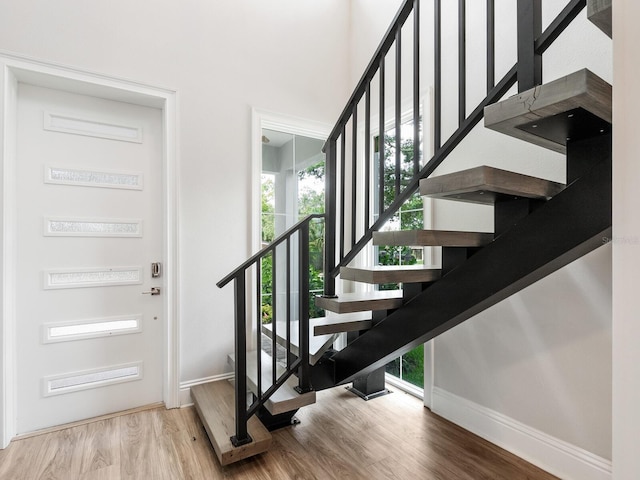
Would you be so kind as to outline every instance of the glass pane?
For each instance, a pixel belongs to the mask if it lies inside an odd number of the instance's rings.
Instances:
[[[411,121],[402,125],[401,138],[398,146],[395,136],[395,128],[388,130],[384,137],[384,207],[386,208],[396,199],[396,149],[399,148],[401,152],[400,177],[400,192],[407,186],[414,174],[413,124]],[[424,347],[421,345],[386,365],[386,372],[423,389],[424,379],[424,364],[423,353]],[[384,226],[383,230],[391,231],[420,229],[424,228],[423,216],[423,201],[417,191]],[[423,249],[419,247],[401,246],[380,246],[375,249],[376,261],[377,265],[407,265],[424,264]],[[378,138],[374,138],[375,151],[373,165],[373,171],[377,172],[380,159],[378,145]],[[401,285],[392,283],[378,286],[380,290],[393,290],[401,288]],[[374,210],[377,217],[379,206],[379,199],[374,198]],[[377,185],[374,191],[375,198],[379,195]],[[379,181],[375,179],[374,184]]]

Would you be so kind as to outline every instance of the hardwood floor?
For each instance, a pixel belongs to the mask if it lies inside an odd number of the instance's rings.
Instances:
[[[141,479],[147,480],[216,479],[264,480],[269,479],[422,479],[430,480],[523,479],[547,480],[554,477],[497,447],[430,413],[418,399],[398,391],[365,403],[341,387],[317,393],[318,402],[299,411],[301,424],[274,432],[272,449],[267,453],[223,468],[219,464],[193,408],[174,410],[156,409],[138,412],[15,441],[6,450],[0,450],[0,480],[34,480],[39,479],[86,480]]]

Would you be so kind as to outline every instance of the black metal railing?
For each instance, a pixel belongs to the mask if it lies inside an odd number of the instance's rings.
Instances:
[[[521,92],[542,83],[542,54],[586,6],[586,0],[571,0],[554,21],[542,33],[541,22],[541,0],[517,0],[517,28],[518,62],[496,83],[495,27],[495,0],[486,0],[486,97],[467,115],[467,31],[466,0],[458,0],[458,62],[457,129],[442,143],[443,118],[442,91],[442,0],[433,0],[433,156],[421,168],[420,155],[420,0],[405,0],[341,114],[324,147],[326,158],[325,211],[327,215],[324,264],[325,278],[324,296],[335,297],[335,279],[341,267],[350,263],[371,239],[374,232],[380,229],[418,189],[420,179],[428,177],[483,118],[485,106],[499,101],[517,82]],[[403,29],[412,29],[411,92],[411,116],[413,124],[413,175],[402,189],[400,174],[402,102],[407,96],[402,93],[403,68],[402,63],[403,36],[408,34]],[[374,78],[378,89],[378,138],[379,170],[377,174],[377,219],[371,219],[372,151],[371,145],[372,93]],[[395,166],[394,185],[385,186],[385,134],[390,124],[395,134]],[[392,50],[395,61],[393,104],[390,109],[387,104],[387,58]],[[358,134],[361,128],[364,132],[364,149],[359,148]],[[393,190],[393,201],[385,205],[386,190]],[[359,168],[363,169],[363,181],[358,184]],[[391,122],[384,115],[390,111],[394,114]],[[412,28],[405,25],[412,16]],[[364,160],[358,158],[364,150]],[[359,200],[363,206],[359,213]]]
[[[305,218],[280,235],[272,242],[217,283],[220,288],[233,281],[235,290],[235,410],[236,433],[231,439],[235,447],[252,441],[247,430],[247,420],[295,373],[298,377],[298,393],[310,392],[309,369],[309,256],[310,222],[324,218],[323,214],[314,214]],[[271,377],[266,379],[270,386],[263,385],[262,318],[262,273],[264,259],[270,259],[272,305],[271,328]],[[256,349],[252,352],[255,357],[255,385],[252,402],[247,405],[247,382],[249,354],[247,350],[248,333],[255,325]],[[248,275],[254,275],[256,280],[255,316],[248,315],[252,301],[247,282]],[[292,352],[291,324],[295,321],[299,322],[298,350],[296,356]],[[285,350],[284,366],[279,364],[276,353],[279,345]],[[278,328],[284,328],[283,341],[278,342]],[[285,305],[280,308],[281,299]],[[291,295],[297,290],[298,296]]]
[[[541,56],[586,5],[586,0],[571,0],[554,21],[541,33],[541,0],[518,0],[518,61],[496,84],[495,77],[495,0],[486,0],[486,97],[467,115],[467,21],[465,0],[458,1],[458,127],[442,144],[442,0],[433,0],[433,92],[433,155],[422,167],[420,159],[420,29],[420,0],[405,0],[341,114],[325,145],[325,215],[312,215],[299,222],[216,284],[221,288],[233,280],[235,288],[235,343],[236,435],[231,439],[235,445],[248,443],[247,421],[288,378],[297,372],[300,392],[309,391],[309,226],[314,219],[325,218],[324,263],[324,296],[335,297],[335,279],[341,266],[347,265],[371,239],[374,232],[380,229],[418,189],[420,179],[428,177],[462,141],[484,116],[484,107],[498,101],[518,82],[520,92],[541,83],[542,75]],[[402,160],[399,146],[402,127],[402,60],[403,28],[412,14],[411,107],[413,154],[412,177],[403,185],[399,174]],[[262,261],[270,255],[272,265],[272,374],[267,388],[263,385],[261,343]],[[393,200],[385,206],[385,133],[387,129],[386,80],[387,57],[393,46],[395,59],[392,127],[396,137]],[[254,320],[247,315],[251,302],[247,295],[247,278],[251,273],[256,277],[256,344],[257,386],[254,400],[247,406],[247,333]],[[283,290],[286,366],[276,373],[278,290]],[[379,172],[370,168],[374,146],[371,141],[373,111],[372,100],[377,93]],[[300,342],[299,353],[296,357],[291,351],[291,321],[299,320]],[[297,316],[294,320],[292,292],[297,289]],[[372,203],[378,216],[374,222],[370,217]],[[364,142],[357,141],[361,126],[364,132]],[[377,191],[372,190],[373,178],[377,173]],[[283,265],[285,275],[277,275],[278,265]],[[358,201],[362,201],[363,213],[359,214]],[[376,77],[378,92],[371,86]],[[372,195],[378,195],[378,202],[372,202]],[[359,157],[363,149],[364,161]]]

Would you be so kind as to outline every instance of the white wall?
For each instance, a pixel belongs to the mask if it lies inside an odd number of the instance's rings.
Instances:
[[[178,2],[166,0],[112,0],[108,2],[80,2],[72,0],[0,0],[0,50],[176,89],[179,103],[180,215],[180,290],[181,380],[185,382],[226,372],[226,355],[233,350],[233,286],[220,290],[214,284],[250,254],[251,107],[329,123],[335,121],[346,98],[348,4],[341,0],[274,0],[267,2],[255,0],[187,0]]]
[[[613,442],[614,479],[621,480],[637,478],[640,471],[640,457],[638,450],[638,433],[640,429],[640,378],[639,372],[640,350],[638,343],[640,336],[640,324],[638,317],[638,267],[640,263],[640,220],[637,207],[640,203],[640,190],[637,185],[640,174],[640,164],[638,160],[638,147],[637,118],[640,107],[640,100],[637,93],[640,68],[638,61],[638,46],[640,42],[640,32],[637,26],[640,19],[640,4],[635,0],[614,0],[614,73],[615,77],[614,102],[614,152],[613,183],[614,221],[613,272]]]
[[[483,412],[483,423],[476,431],[546,467],[573,478],[591,478],[570,473],[574,463],[565,470],[544,454],[520,449],[519,440],[502,436],[495,417],[522,427],[525,436],[540,431],[546,447],[558,452],[556,440],[587,464],[585,475],[606,475],[611,449],[611,248],[607,245],[435,339],[435,411],[459,422],[465,421],[469,411]],[[481,123],[439,169],[438,174],[484,164],[559,181],[565,181],[564,157],[484,129]],[[587,67],[608,81],[612,81],[612,42],[588,21],[584,12],[544,56],[544,80],[548,81]],[[443,143],[457,126],[457,31],[457,2],[443,2]],[[390,8],[400,3],[393,0],[373,2],[354,0],[352,8],[352,65],[366,65],[367,60],[357,57],[373,51],[380,39],[373,36],[384,32],[393,15],[382,7],[373,27],[356,15],[372,15],[379,4]],[[434,228],[450,228],[492,230],[492,208],[440,201],[435,203]],[[496,0],[496,11],[498,15],[496,38],[497,55],[496,82],[515,64],[515,1]],[[469,33],[467,53],[468,113],[481,100],[485,89],[484,32],[481,28]],[[422,82],[431,82],[431,30],[423,23],[422,64]],[[567,2],[563,0],[543,0],[543,24],[547,26]],[[466,2],[469,24],[484,20],[484,2]],[[423,21],[432,18],[432,2],[423,1]],[[352,83],[358,80],[352,71]]]

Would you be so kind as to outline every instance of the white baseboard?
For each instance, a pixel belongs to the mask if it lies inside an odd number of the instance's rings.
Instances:
[[[435,387],[432,394],[433,403],[431,410],[436,414],[443,417],[554,475],[566,480],[612,480],[612,462],[573,445],[532,428],[506,416],[439,388]]]
[[[215,381],[226,380],[234,378],[234,373],[232,372],[230,373],[222,374],[203,378],[180,383],[179,400],[181,409],[183,407],[189,406],[193,404],[191,397],[190,392],[191,387],[198,385]]]

